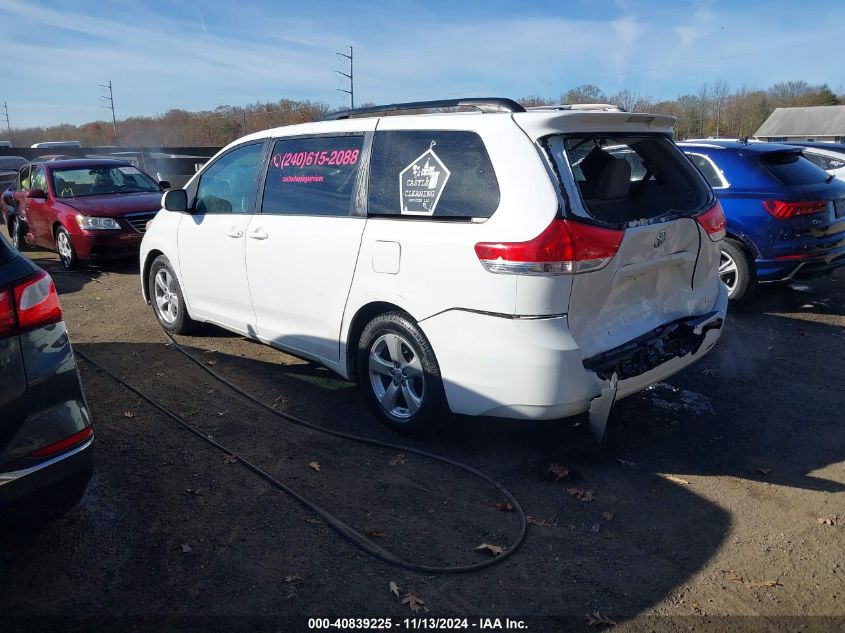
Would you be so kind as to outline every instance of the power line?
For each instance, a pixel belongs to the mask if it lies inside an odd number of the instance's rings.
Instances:
[[[354,108],[354,90],[353,67],[353,47],[349,45],[349,54],[342,53],[338,52],[337,55],[348,60],[349,64],[349,74],[335,69],[336,73],[349,80],[349,90],[339,88],[336,90],[350,95],[350,108]]]
[[[101,97],[109,102],[109,105],[103,107],[111,110],[113,123],[113,144],[118,146],[118,137],[116,125],[112,85],[112,81],[110,79],[107,85],[100,84],[99,86],[105,89],[108,89],[108,96],[102,94]]]

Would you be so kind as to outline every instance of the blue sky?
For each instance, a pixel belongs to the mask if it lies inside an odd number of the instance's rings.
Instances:
[[[575,84],[594,83],[610,93],[625,87],[659,99],[697,92],[702,83],[724,78],[732,89],[744,85],[764,88],[775,82],[798,78],[842,90],[844,79],[840,48],[845,2],[763,0],[568,0],[524,2],[451,0],[355,2],[347,1],[230,0],[222,3],[197,0],[84,0],[66,1],[0,0],[3,24],[0,101],[7,100],[13,127],[84,122],[107,118],[98,84],[113,80],[117,116],[150,115],[177,108],[194,110],[290,98],[319,100],[339,106],[345,103],[336,69],[343,67],[335,52],[355,46],[356,101],[390,102],[464,96],[558,96]]]

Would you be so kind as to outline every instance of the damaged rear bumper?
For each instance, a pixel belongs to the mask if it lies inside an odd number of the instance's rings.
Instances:
[[[584,367],[604,380],[608,380],[615,374],[620,381],[641,375],[673,359],[697,353],[705,341],[707,332],[711,330],[720,330],[724,323],[724,313],[714,311],[703,316],[689,317],[665,324],[620,346],[584,360]]]

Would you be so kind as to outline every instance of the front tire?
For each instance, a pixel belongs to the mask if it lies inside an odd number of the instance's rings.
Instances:
[[[756,283],[747,252],[743,245],[739,242],[730,238],[725,238],[722,243],[722,250],[719,268],[719,276],[728,288],[728,297],[731,302],[738,303],[744,300],[750,294]]]
[[[161,326],[168,332],[174,334],[186,334],[194,327],[195,323],[190,317],[187,312],[184,296],[175,273],[167,258],[161,255],[154,260],[150,270],[148,284],[150,298],[154,312]]]
[[[358,347],[356,368],[359,385],[364,392],[366,398],[382,421],[394,430],[407,433],[422,433],[434,430],[444,424],[449,417],[438,363],[428,340],[414,321],[400,312],[389,312],[376,317],[367,324],[361,335]]]
[[[80,267],[81,262],[74,248],[69,234],[65,228],[61,226],[57,228],[55,237],[56,243],[56,248],[63,267],[67,270],[74,270]]]

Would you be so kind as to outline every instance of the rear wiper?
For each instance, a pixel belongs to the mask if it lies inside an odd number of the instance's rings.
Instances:
[[[832,174],[830,174],[826,177],[825,182],[826,183],[830,183],[836,177]]]

